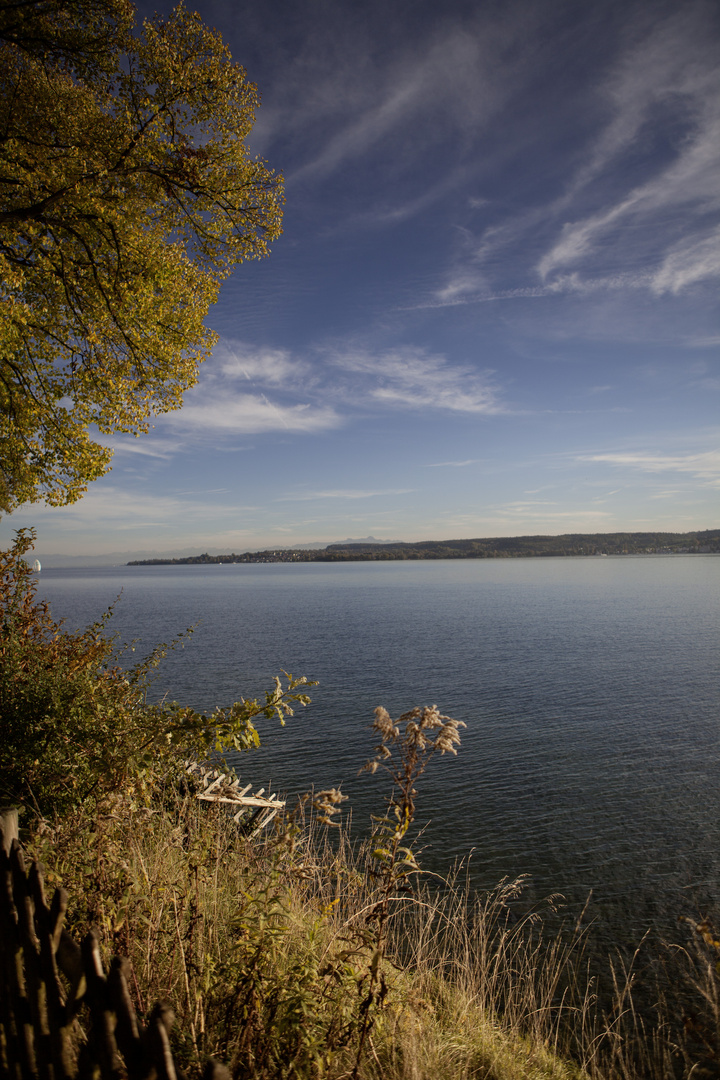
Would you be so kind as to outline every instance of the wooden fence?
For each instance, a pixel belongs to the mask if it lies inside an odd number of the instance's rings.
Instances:
[[[251,783],[240,788],[241,780],[234,774],[225,774],[210,765],[189,761],[186,764],[186,771],[199,787],[196,795],[199,800],[224,804],[229,811],[233,821],[242,833],[251,839],[255,837],[270,824],[280,810],[285,807],[285,801],[277,799],[274,793],[266,796],[264,787],[253,792]]]
[[[128,989],[129,961],[115,956],[105,974],[97,936],[90,932],[79,945],[63,927],[69,897],[64,889],[56,889],[51,901],[47,903],[42,868],[34,860],[29,867],[17,837],[17,811],[0,811],[0,1077],[4,1080],[169,1080],[183,1080],[183,1075],[175,1065],[168,1036],[175,1018],[170,1008],[158,1002],[144,1027],[139,1023]],[[229,1071],[211,1059],[205,1069],[204,1080],[229,1080]]]

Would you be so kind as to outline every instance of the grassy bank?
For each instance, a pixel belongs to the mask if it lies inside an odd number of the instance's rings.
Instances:
[[[0,786],[3,800],[24,808],[22,838],[30,852],[45,864],[47,885],[63,885],[70,893],[68,928],[78,937],[96,927],[107,959],[115,952],[129,957],[134,1006],[144,1018],[158,999],[169,1001],[177,1018],[174,1054],[192,1079],[199,1077],[209,1055],[226,1064],[234,1080],[326,1077],[330,1080],[402,1080],[571,1078],[645,1080],[720,1076],[720,944],[708,922],[686,927],[689,948],[670,947],[649,966],[659,978],[637,997],[637,958],[616,959],[598,1001],[599,972],[588,965],[579,913],[560,926],[550,900],[543,911],[523,906],[521,882],[504,882],[488,895],[476,896],[461,881],[426,878],[415,859],[411,833],[424,772],[438,755],[457,752],[462,726],[433,708],[415,708],[394,722],[382,707],[375,711],[373,752],[366,769],[386,776],[388,795],[369,827],[367,843],[355,844],[331,824],[343,798],[338,791],[320,792],[260,839],[249,841],[219,804],[198,802],[182,761],[257,745],[256,719],[283,718],[306,699],[306,680],[276,681],[263,702],[242,700],[207,717],[173,703],[153,704],[149,680],[166,647],[131,669],[120,665],[105,619],[82,633],[67,634],[35,596],[35,581],[23,558],[32,538],[21,534],[13,550],[0,554]]]
[[[675,973],[696,996],[695,1031],[673,1005],[659,997],[657,1011],[640,1016],[633,1004],[633,974],[618,969],[614,1006],[603,1014],[595,1002],[593,976],[583,958],[583,938],[572,927],[546,938],[541,910],[520,917],[522,882],[505,882],[489,895],[474,898],[458,881],[437,889],[425,887],[414,873],[395,883],[390,896],[372,844],[352,847],[342,833],[330,832],[305,813],[285,820],[272,834],[251,843],[239,833],[220,806],[203,804],[172,786],[145,806],[121,793],[113,796],[101,814],[81,811],[36,829],[29,846],[46,865],[49,879],[71,891],[70,927],[77,936],[95,925],[107,955],[117,951],[131,958],[134,1006],[145,1017],[157,999],[169,1000],[177,1016],[174,1051],[190,1076],[198,1076],[209,1054],[224,1062],[236,1078],[341,1077],[435,1080],[440,1077],[518,1080],[529,1078],[655,1078],[716,1076],[718,1002],[711,953],[674,953]]]
[[[569,1078],[584,1075],[580,1068],[563,1060],[564,1018],[557,990],[574,961],[566,945],[545,948],[535,920],[512,924],[507,916],[520,885],[506,884],[477,904],[462,890],[445,890],[442,896],[414,888],[391,896],[381,957],[378,920],[383,891],[369,847],[351,849],[344,837],[300,821],[288,822],[264,841],[250,843],[237,833],[222,810],[169,792],[164,806],[137,807],[117,795],[105,813],[90,820],[79,814],[36,832],[31,847],[46,865],[49,879],[71,891],[70,928],[77,936],[97,926],[107,955],[118,950],[131,958],[136,1009],[145,1017],[157,999],[169,1000],[178,1018],[175,1050],[186,1070],[196,1075],[210,1053],[226,1063],[236,1077],[320,1076],[413,1077]]]

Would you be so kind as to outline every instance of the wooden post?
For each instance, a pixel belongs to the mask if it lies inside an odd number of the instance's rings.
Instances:
[[[129,961],[115,956],[106,979],[96,933],[89,933],[80,947],[63,927],[68,901],[67,892],[57,889],[48,907],[42,869],[36,861],[27,869],[22,846],[12,843],[18,833],[18,812],[15,808],[0,809],[0,1080],[149,1080],[184,1080],[184,1074],[175,1066],[169,1035],[175,1017],[168,1005],[156,1004],[145,1029],[139,1023],[128,989]],[[231,1080],[229,1070],[210,1059],[202,1080]],[[84,1035],[78,1023],[78,1012],[86,1006],[90,1024],[83,1015]],[[70,983],[70,989],[60,981],[58,968]]]
[[[0,825],[2,828],[2,842],[5,853],[9,856],[13,839],[19,839],[19,833],[18,812],[17,808],[5,807],[0,807]]]

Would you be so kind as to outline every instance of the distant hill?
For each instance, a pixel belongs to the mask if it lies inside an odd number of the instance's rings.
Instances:
[[[558,536],[524,536],[518,537],[388,543],[369,540],[332,544],[320,549],[276,548],[262,551],[215,555],[207,554],[177,558],[161,558],[133,561],[127,565],[160,565],[294,562],[392,561],[565,556],[584,556],[658,554],[697,554],[720,553],[720,529],[684,533],[638,532],[583,534],[565,534]]]
[[[326,549],[328,546],[346,546],[350,544],[380,544],[390,542],[379,540],[371,535],[363,538],[348,538],[343,541],[337,541],[330,545],[325,541],[291,545],[293,546],[286,550],[297,550]]]
[[[41,562],[44,568],[72,568],[83,569],[87,568],[132,565],[152,565],[180,563],[194,557],[193,551],[197,552],[197,547],[184,546],[177,549],[163,552],[148,550],[133,550],[117,551],[95,555],[84,554],[76,555],[49,552],[43,549],[38,541],[34,553]],[[359,538],[350,538],[332,543],[343,545],[351,544],[378,544],[386,542],[370,536]],[[301,551],[327,548],[330,542],[326,540],[302,544],[292,545],[292,549]],[[209,548],[207,553],[213,558],[220,555],[228,555],[231,562],[238,561],[238,555],[231,553],[228,547]],[[248,549],[244,549],[240,554],[246,553]]]

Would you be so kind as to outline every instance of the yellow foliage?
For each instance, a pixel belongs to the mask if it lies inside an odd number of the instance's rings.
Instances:
[[[147,431],[150,416],[180,407],[184,391],[196,381],[198,363],[207,357],[216,337],[203,323],[221,282],[238,262],[267,254],[269,241],[281,234],[283,179],[250,155],[245,140],[254,122],[259,95],[215,32],[181,7],[134,30],[131,5],[124,0],[36,2],[19,6],[0,0],[0,329],[0,509],[39,499],[59,505],[79,499],[90,481],[107,472],[112,454],[88,434],[92,426],[102,433]]]

